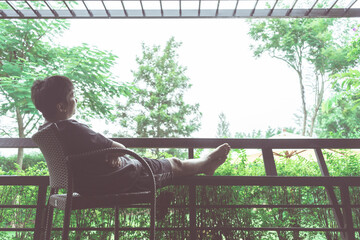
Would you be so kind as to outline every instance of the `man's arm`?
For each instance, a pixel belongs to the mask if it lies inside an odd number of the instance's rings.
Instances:
[[[121,165],[121,160],[120,162],[119,157],[123,156],[123,154],[108,154],[106,162],[112,167],[120,167]],[[116,142],[112,140],[111,139],[112,143],[111,147],[126,149],[126,148],[123,144]]]

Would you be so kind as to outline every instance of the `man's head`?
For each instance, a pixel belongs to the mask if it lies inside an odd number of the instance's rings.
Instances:
[[[75,112],[76,104],[76,100],[73,92],[74,88],[73,84],[70,79],[64,76],[52,76],[42,80],[38,80],[33,83],[31,90],[31,94],[32,100],[35,106],[43,115],[46,120],[50,121],[54,121],[67,119],[71,117]]]

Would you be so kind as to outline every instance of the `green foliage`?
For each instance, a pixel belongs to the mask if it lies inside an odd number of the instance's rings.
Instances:
[[[263,163],[261,159],[257,159],[253,162],[249,162],[247,158],[247,154],[245,150],[243,149],[234,149],[232,150],[231,150],[228,156],[228,160],[217,169],[214,175],[227,176],[263,176],[265,175],[265,171]]]
[[[200,208],[198,214],[199,226],[214,227],[218,226],[225,227],[307,227],[321,228],[338,227],[331,209],[323,208],[306,209],[296,208],[262,208],[236,209],[223,207],[212,209]],[[209,187],[197,187],[197,198],[200,205],[206,206],[210,205],[273,204],[277,205],[284,204],[296,205],[301,204],[329,204],[325,189],[321,187],[259,187],[255,186],[243,187],[231,186]],[[275,232],[251,231],[208,231],[199,232],[199,239],[340,239],[339,233],[333,232],[313,232],[279,231]],[[232,150],[230,154],[230,160],[226,162],[216,171],[216,175],[236,175],[257,176],[265,174],[262,159],[257,159],[252,162],[248,161],[244,150]],[[358,176],[359,155],[351,150],[347,151],[324,151],[331,176]],[[291,158],[280,157],[276,159],[276,165],[279,175],[286,176],[321,176],[320,170],[315,160],[310,157],[306,158],[297,155]],[[351,191],[353,196],[359,195],[359,189],[354,187]],[[357,204],[360,200],[356,196],[351,200]],[[359,214],[354,217],[356,223],[360,221]]]
[[[34,186],[0,186],[0,205],[37,205],[37,198],[38,188]],[[34,228],[36,213],[36,209],[22,208],[0,208],[0,227]],[[44,161],[40,161],[36,163],[30,164],[29,163],[29,167],[24,170],[20,171],[12,169],[5,171],[0,166],[0,175],[7,175],[30,176],[41,176],[48,175],[48,170],[46,165]],[[5,240],[10,239],[32,239],[33,235],[33,232],[20,231],[22,232],[6,232],[0,234],[0,238]],[[3,159],[0,160],[2,165]]]
[[[316,121],[317,115],[323,99],[325,88],[325,83],[328,79],[329,75],[342,71],[355,63],[355,60],[346,57],[350,49],[346,46],[348,23],[343,21],[338,22],[334,19],[309,19],[305,18],[287,19],[281,19],[275,18],[271,19],[251,21],[249,36],[257,42],[251,46],[255,57],[259,57],[266,53],[272,57],[280,60],[284,62],[297,73],[300,86],[300,93],[302,105],[302,121],[301,134],[312,136]],[[306,96],[309,92],[315,95],[314,102],[310,104],[306,101]],[[334,29],[335,27],[339,36],[335,36]],[[311,118],[309,122],[308,116]]]
[[[185,103],[183,97],[184,92],[190,88],[189,79],[185,74],[186,68],[180,66],[177,60],[178,56],[176,51],[182,44],[177,42],[172,37],[163,49],[159,46],[150,47],[143,44],[142,47],[143,52],[141,57],[137,57],[138,69],[133,71],[134,79],[133,83],[137,90],[130,95],[125,106],[119,107],[121,113],[119,117],[121,125],[126,128],[124,135],[142,137],[187,137],[199,129],[200,125],[199,121],[201,116],[198,104],[192,105]]]
[[[53,59],[57,57],[49,42],[53,41],[56,36],[60,34],[70,26],[65,21],[45,21],[23,20],[6,20],[2,19],[0,22],[0,96],[0,111],[2,116],[7,116],[15,119],[18,124],[15,128],[9,127],[1,129],[2,133],[11,136],[15,131],[19,137],[25,137],[32,131],[41,117],[32,104],[30,94],[30,89],[34,80],[52,71],[54,67],[52,65]]]
[[[321,111],[319,116],[318,123],[317,135],[321,138],[360,138],[360,124],[359,120],[360,116],[360,106],[356,104],[356,101],[354,101],[354,97],[349,96],[349,92],[345,93],[338,92],[339,94],[331,98],[324,102],[323,107]]]
[[[230,128],[229,130],[230,125],[226,118],[225,114],[223,112],[219,114],[219,119],[217,129],[217,138],[227,138],[231,137]]]
[[[342,97],[347,96],[352,98],[351,101],[355,104],[354,108],[360,104],[360,72],[358,68],[360,52],[360,36],[356,27],[353,29],[357,32],[351,43],[347,46],[349,50],[346,61],[356,62],[356,68],[336,74],[333,75],[333,81],[334,79],[333,87],[340,85],[342,91],[341,91],[335,95],[335,98],[339,96]]]
[[[21,138],[27,137],[37,129],[41,116],[32,103],[31,98],[31,87],[34,81],[53,75],[65,75],[73,80],[78,100],[79,118],[88,119],[98,117],[113,121],[115,116],[113,112],[115,99],[123,95],[127,95],[131,92],[127,86],[114,81],[110,69],[115,63],[117,57],[110,52],[100,50],[95,47],[91,47],[85,44],[76,47],[68,48],[56,45],[56,41],[69,27],[69,23],[64,20],[9,20],[1,19],[0,24],[0,119],[8,124],[1,125],[0,134],[12,137],[17,136]],[[17,163],[22,167],[22,151],[20,148]]]
[[[281,133],[285,132],[290,133],[294,133],[298,134],[295,129],[296,128],[291,127],[279,128],[272,128],[269,126],[266,131],[260,130],[255,130],[255,129],[251,132],[250,133],[240,132],[236,132],[235,134],[235,138],[270,138]]]
[[[77,97],[79,101],[80,116],[84,118],[104,117],[108,119],[113,119],[112,108],[113,99],[130,93],[128,87],[115,82],[112,78],[110,69],[115,63],[117,57],[110,52],[100,50],[95,47],[91,47],[85,44],[70,48],[55,45],[56,39],[69,28],[69,23],[64,20],[7,20],[1,19],[0,24],[0,115],[14,118],[18,124],[10,132],[8,127],[1,130],[3,134],[11,136],[16,132],[19,137],[26,137],[36,128],[40,115],[31,102],[30,89],[34,80],[43,78],[52,75],[66,75],[74,81]]]
[[[355,33],[355,35],[349,47],[351,49],[348,55],[349,58],[359,63],[359,58],[358,58],[360,54],[360,38],[359,29],[359,25],[356,26],[352,28],[354,29],[352,29]]]
[[[61,66],[58,70],[61,74],[66,76],[73,80],[75,87],[75,93],[78,100],[78,106],[80,117],[86,120],[97,118],[103,118],[113,122],[115,118],[115,101],[113,100],[123,96],[129,96],[131,93],[131,87],[114,80],[110,69],[115,65],[115,62],[118,57],[110,52],[98,49],[95,47],[84,44],[83,45],[67,49],[68,48],[61,48],[62,57],[58,58],[58,65]]]
[[[23,160],[22,170],[24,170],[24,171],[33,167],[38,163],[44,163],[45,161],[43,155],[40,153],[33,153],[29,154],[25,154]],[[16,154],[12,156],[6,156],[8,157],[3,156],[0,156],[0,167],[3,171],[8,172],[12,171],[15,172],[19,170],[19,166],[16,162],[17,158]]]
[[[332,75],[333,84],[332,85],[333,95],[328,98],[324,103],[321,110],[319,118],[318,130],[317,130],[319,137],[332,138],[360,138],[360,125],[359,121],[360,113],[360,72],[356,67],[355,69],[351,69]],[[358,68],[358,58],[360,54],[359,34],[357,33],[352,42],[346,47],[349,49],[346,61],[356,63]],[[357,28],[353,29],[357,32]]]
[[[332,150],[334,151],[328,151],[324,152],[324,155],[327,160],[327,164],[329,169],[329,172],[331,176],[358,176],[360,175],[358,169],[358,167],[360,163],[359,153],[351,150],[346,150],[338,151]]]
[[[237,208],[225,207],[233,205],[270,204],[276,205],[283,204],[297,205],[298,204],[325,205],[329,204],[325,189],[321,187],[289,187],[229,186],[197,186],[196,191],[196,204],[203,206],[197,210],[197,227],[213,227],[301,227],[322,228],[337,227],[331,208],[314,208],[310,209],[290,208]],[[197,231],[197,239],[297,239],[340,239],[339,233],[334,232],[258,231],[241,231],[211,230]],[[175,199],[168,215],[163,219],[157,221],[157,228],[184,228],[189,226],[189,209],[183,207],[189,204],[189,186],[169,186],[158,191],[170,191],[175,193]],[[216,171],[215,175],[256,176],[264,176],[265,172],[262,158],[249,161],[245,150],[235,149],[230,152],[228,160]],[[359,176],[358,167],[360,163],[360,155],[352,150],[341,151],[325,150],[324,154],[331,176]],[[321,176],[316,160],[296,155],[290,158],[282,157],[276,157],[276,166],[280,176]],[[71,216],[71,227],[113,227],[113,209],[93,209],[84,211],[77,211]],[[0,204],[12,204],[16,195],[16,203],[23,204],[36,204],[37,191],[34,187],[22,186],[0,186]],[[21,227],[33,227],[34,217],[34,210],[24,209],[0,209],[0,227],[8,227],[12,224]],[[120,218],[125,227],[145,227],[149,225],[148,210],[140,209],[125,209],[120,212]],[[93,231],[71,232],[71,239],[109,239],[114,235],[110,232]],[[189,231],[157,231],[157,239],[169,239],[178,240],[189,239]],[[44,161],[41,161],[21,172],[20,175],[47,175],[47,169]],[[148,235],[145,231],[127,231],[123,233],[122,239],[146,239]],[[11,239],[31,239],[31,232],[12,232],[0,235],[1,240],[11,235]],[[352,204],[360,204],[360,189],[356,187],[350,189]],[[54,227],[61,227],[63,211],[55,211],[54,220]],[[360,227],[360,215],[358,211],[354,211],[353,219],[356,227]],[[0,175],[16,174],[20,173],[13,171],[7,172],[0,170]],[[60,239],[60,231],[53,231],[52,236],[56,239]],[[194,157],[198,157],[203,153],[204,149],[197,149]],[[207,208],[215,205],[223,205],[223,208]],[[335,187],[335,192],[338,193],[339,189]]]

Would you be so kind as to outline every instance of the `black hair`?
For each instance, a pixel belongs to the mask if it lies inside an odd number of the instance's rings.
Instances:
[[[67,96],[74,88],[72,81],[68,78],[64,76],[55,75],[44,79],[45,80],[36,80],[33,84],[31,91],[31,97],[33,102],[35,106],[43,115],[45,119],[50,119],[55,117],[56,111],[56,107],[58,103],[67,103]]]

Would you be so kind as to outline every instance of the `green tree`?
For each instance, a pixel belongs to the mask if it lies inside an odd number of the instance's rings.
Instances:
[[[217,127],[217,135],[215,135],[219,138],[227,138],[231,137],[231,133],[229,128],[230,126],[229,122],[228,122],[224,113],[222,111],[219,115],[219,121]]]
[[[133,72],[134,77],[133,84],[137,90],[128,98],[126,104],[120,107],[121,113],[120,117],[122,126],[126,129],[121,135],[126,135],[142,137],[187,137],[199,129],[201,113],[199,111],[199,104],[192,105],[185,103],[183,95],[191,86],[189,79],[185,74],[186,68],[182,66],[178,63],[178,55],[176,51],[182,43],[176,42],[174,38],[170,38],[163,50],[159,45],[150,47],[142,44],[142,56],[136,58],[138,69]]]
[[[356,104],[359,98],[350,90],[343,89],[339,84],[334,83],[333,89],[337,92],[332,96],[324,102],[321,110],[319,116],[318,120],[317,135],[322,138],[360,138],[360,124],[359,120],[360,116],[360,105]]]
[[[348,46],[349,52],[347,56],[347,62],[354,62],[355,68],[349,70],[338,74],[333,75],[335,84],[340,84],[342,88],[347,89],[341,93],[343,94],[354,97],[354,102],[356,105],[360,104],[360,73],[359,68],[360,46],[360,36],[358,28],[359,26],[353,28],[353,31],[356,33],[352,41]]]
[[[116,56],[109,52],[102,51],[86,44],[70,48],[55,45],[56,39],[69,28],[69,23],[64,20],[29,20],[0,20],[0,104],[1,122],[7,123],[0,126],[0,134],[9,136],[28,137],[36,128],[41,116],[32,104],[30,90],[34,80],[57,74],[65,75],[73,80],[79,102],[79,117],[86,119],[97,117],[104,117],[108,119],[113,119],[112,111],[114,106],[112,99],[128,92],[127,88],[112,80],[110,69],[115,64]],[[21,168],[23,156],[23,149],[19,149],[17,162]]]
[[[280,128],[274,128],[268,127],[267,130],[263,131],[264,130],[255,130],[255,129],[250,133],[240,132],[236,132],[235,134],[235,138],[269,138],[279,134],[283,132],[292,133],[296,133],[295,128],[290,127]]]
[[[307,135],[312,136],[315,125],[318,112],[324,97],[325,84],[330,75],[340,71],[351,64],[346,58],[347,53],[343,41],[339,41],[332,30],[335,26],[340,28],[334,19],[307,19],[273,19],[257,21],[251,21],[249,35],[257,42],[252,47],[255,57],[259,57],[265,53],[267,53],[272,57],[280,60],[284,62],[297,73],[300,89],[302,108],[302,135]],[[315,97],[313,103],[309,105],[306,99],[309,91],[313,91]],[[342,38],[347,39],[345,34],[340,34]],[[308,90],[307,86],[311,87]]]
[[[319,137],[330,138],[360,138],[360,124],[359,120],[360,116],[360,72],[358,69],[358,60],[360,53],[360,38],[358,32],[352,41],[348,46],[349,52],[347,56],[347,61],[357,63],[356,68],[355,68],[333,75],[333,83],[332,85],[333,95],[328,98],[323,104],[318,121],[318,128],[317,130]],[[357,32],[357,27],[352,29]]]

